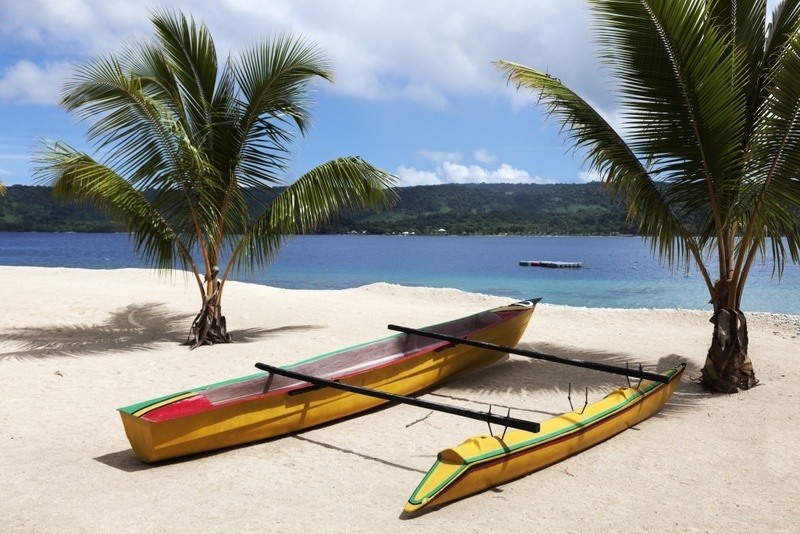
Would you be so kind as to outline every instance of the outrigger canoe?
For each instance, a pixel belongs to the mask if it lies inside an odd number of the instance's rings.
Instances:
[[[260,373],[183,391],[119,409],[126,434],[133,450],[142,461],[151,462],[214,450],[271,438],[326,423],[371,409],[388,401],[331,388],[321,388],[299,379],[268,373]],[[505,355],[501,352],[465,344],[456,344],[420,335],[402,333],[293,364],[285,368],[304,374],[405,396],[420,392],[455,376],[474,371],[496,362]],[[423,332],[430,330],[480,342],[515,346],[522,337],[539,298],[496,308],[419,330]]]
[[[538,433],[521,430],[512,430],[499,437],[478,436],[470,438],[458,446],[441,451],[436,461],[415,490],[405,506],[405,512],[411,513],[445,504],[516,479],[558,462],[606,440],[649,417],[660,409],[669,399],[677,387],[686,365],[682,364],[662,374],[667,382],[643,381],[636,387],[625,387],[614,390],[600,401],[586,406],[580,412],[576,411],[542,422]]]

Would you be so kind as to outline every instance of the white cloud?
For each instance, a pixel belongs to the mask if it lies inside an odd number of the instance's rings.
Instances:
[[[0,72],[0,102],[6,101],[22,104],[56,105],[60,89],[71,67],[65,63],[48,63],[43,66],[37,65],[29,61],[22,60]]]
[[[545,183],[545,180],[537,176],[532,176],[525,170],[514,168],[507,164],[503,163],[496,169],[492,170],[476,165],[470,165],[468,166],[450,162],[446,162],[436,171],[440,173],[445,183],[514,183],[518,184],[533,183]]]
[[[586,3],[576,0],[496,0],[492,3],[479,0],[372,0],[363,3],[350,0],[217,0],[161,0],[153,5],[123,0],[0,0],[0,39],[9,44],[0,53],[0,102],[54,104],[68,72],[68,64],[81,63],[99,54],[122,51],[122,44],[140,36],[152,36],[150,9],[162,6],[181,10],[208,25],[221,57],[259,39],[287,32],[315,41],[333,65],[336,84],[320,84],[319,92],[333,92],[349,100],[379,100],[407,102],[445,112],[431,113],[432,121],[446,121],[458,114],[469,115],[468,105],[504,107],[511,101],[525,113],[536,101],[530,94],[507,86],[491,61],[509,60],[549,72],[596,106],[615,128],[620,121],[594,55]],[[399,168],[405,183],[413,184],[469,181],[539,183],[550,181],[503,162],[513,159],[493,140],[466,141],[486,145],[472,152],[419,151],[421,156],[434,164],[392,160],[385,168]],[[448,148],[464,146],[464,141],[450,135]],[[532,135],[538,135],[545,126],[533,121]],[[528,162],[514,160],[514,165],[528,166]],[[430,122],[419,124],[419,128],[432,127]]]
[[[461,163],[462,155],[458,152],[447,152],[422,149],[417,152],[424,158],[436,164],[435,170],[424,170],[403,166],[399,167],[397,173],[403,186],[424,185],[436,185],[452,183],[497,183],[532,184],[555,183],[555,180],[530,175],[528,171],[514,167],[506,163],[501,163],[498,167],[493,167],[496,157],[483,148],[473,150],[473,157],[478,164],[465,165]]]
[[[574,0],[496,0],[492,3],[479,0],[373,0],[355,3],[350,0],[216,0],[164,0],[151,4],[121,0],[1,0],[0,5],[0,38],[30,47],[30,57],[18,56],[39,63],[32,55],[75,59],[119,49],[121,43],[139,35],[151,35],[150,10],[158,6],[180,9],[209,26],[222,56],[254,40],[283,31],[305,36],[318,43],[333,62],[338,84],[324,89],[366,99],[406,99],[439,109],[446,106],[450,97],[457,94],[503,94],[517,102],[530,103],[530,97],[505,86],[491,61],[509,60],[550,72],[585,98],[604,108],[612,108],[611,99],[593,52],[586,2]],[[778,0],[767,0],[771,11]]]
[[[397,174],[400,178],[400,186],[406,187],[407,186],[432,185],[439,185],[444,183],[435,171],[422,171],[412,168],[402,166],[397,169]]]
[[[37,47],[49,55],[59,57],[104,53],[118,48],[121,43],[130,39],[136,34],[150,33],[148,6],[127,0],[60,0],[56,2],[49,0],[27,0],[23,2],[2,1],[0,21],[0,36],[13,38],[32,48]]]
[[[355,4],[351,0],[305,1],[275,0],[228,0],[213,2],[194,0],[163,0],[156,5],[178,8],[209,25],[222,55],[255,40],[284,31],[305,36],[318,43],[334,64],[337,84],[329,90],[360,98],[409,100],[436,108],[445,107],[451,94],[500,94],[505,86],[491,62],[503,58],[558,72],[561,78],[577,87],[605,92],[596,75],[586,30],[588,19],[583,2],[556,0],[496,0],[492,3],[476,0],[372,0]],[[0,38],[12,37],[51,55],[97,54],[119,49],[120,44],[138,34],[151,35],[148,6],[126,0],[29,0],[19,3],[4,0],[0,20]]]
[[[397,171],[401,186],[432,185],[437,185],[455,183],[459,184],[472,183],[496,183],[531,184],[556,183],[550,179],[545,179],[539,176],[531,176],[527,171],[513,167],[505,163],[496,168],[492,169],[476,165],[465,165],[452,161],[444,161],[432,171],[421,170],[414,168],[402,166]]]

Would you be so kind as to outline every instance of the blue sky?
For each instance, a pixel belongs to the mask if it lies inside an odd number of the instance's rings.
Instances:
[[[6,185],[33,184],[30,161],[37,142],[46,137],[90,150],[83,142],[86,127],[57,106],[59,91],[75,65],[97,56],[120,51],[125,43],[151,34],[149,9],[167,6],[180,9],[208,26],[223,57],[263,37],[287,31],[315,42],[333,63],[336,83],[318,86],[313,129],[296,147],[288,182],[315,166],[336,157],[355,155],[401,177],[401,185],[479,182],[533,183],[575,183],[592,179],[581,168],[581,158],[566,151],[562,140],[530,96],[508,87],[490,62],[502,58],[552,73],[598,108],[613,124],[615,115],[609,82],[602,76],[589,35],[589,15],[582,0],[255,0],[165,0],[155,3],[133,0],[0,0],[0,178]]]

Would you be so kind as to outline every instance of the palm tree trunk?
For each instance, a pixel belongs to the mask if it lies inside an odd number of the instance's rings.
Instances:
[[[714,391],[728,393],[733,393],[753,387],[758,384],[748,352],[748,343],[747,324],[744,314],[739,310],[728,308],[717,308],[710,322],[714,324],[713,338],[702,373],[701,381],[708,387]]]
[[[226,320],[221,311],[220,290],[221,285],[217,275],[219,271],[215,266],[212,271],[213,283],[209,284],[209,295],[203,295],[203,307],[193,321],[190,332],[190,339],[186,341],[192,349],[202,345],[212,345],[218,343],[232,343],[232,337],[227,331]]]

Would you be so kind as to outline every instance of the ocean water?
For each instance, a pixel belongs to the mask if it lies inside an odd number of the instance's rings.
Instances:
[[[285,288],[312,289],[341,289],[382,282],[413,286],[456,288],[466,291],[519,298],[542,297],[545,303],[602,308],[677,308],[710,310],[707,290],[696,269],[674,271],[654,259],[646,242],[636,237],[539,237],[391,236],[338,235],[299,237],[285,246],[276,261],[261,272],[233,279]],[[128,237],[122,234],[20,233],[0,233],[0,265],[109,269],[145,266],[133,253]],[[772,265],[756,265],[748,281],[742,306],[745,311],[800,315],[800,266],[788,265],[780,283],[772,275]],[[582,262],[583,268],[547,268],[518,266],[521,260]]]

